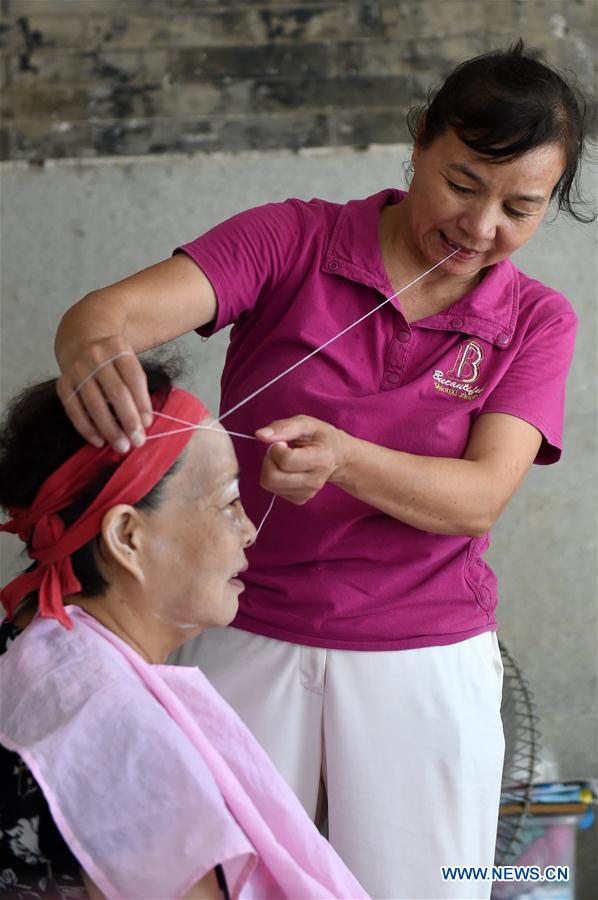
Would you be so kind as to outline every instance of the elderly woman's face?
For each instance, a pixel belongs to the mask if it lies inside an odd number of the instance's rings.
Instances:
[[[239,595],[244,587],[236,575],[248,566],[244,550],[255,540],[255,528],[244,512],[239,495],[238,466],[230,437],[217,425],[213,431],[199,430],[192,437],[174,473],[164,483],[161,503],[157,509],[148,512],[145,518],[144,574],[153,613],[166,624],[176,628],[201,629],[214,625],[227,625],[236,614]]]
[[[475,276],[480,270],[509,256],[530,239],[540,224],[550,201],[551,193],[563,173],[565,163],[563,149],[554,143],[539,147],[516,159],[493,163],[468,148],[450,129],[425,149],[415,147],[413,155],[414,174],[408,196],[409,236],[417,253],[428,263],[435,263],[459,247],[459,252],[442,266],[444,272],[467,278]]]

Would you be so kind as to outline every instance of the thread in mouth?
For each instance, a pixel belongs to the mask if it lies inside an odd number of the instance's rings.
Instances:
[[[459,252],[455,255],[472,258],[476,256],[480,251],[470,249],[463,246],[457,243],[452,241],[441,231],[441,235],[445,243],[452,249]]]

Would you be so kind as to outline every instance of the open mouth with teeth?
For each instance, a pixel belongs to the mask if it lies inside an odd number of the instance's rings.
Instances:
[[[459,252],[454,256],[466,259],[472,259],[478,255],[481,251],[470,248],[460,244],[451,240],[441,231],[440,234],[446,246],[452,250],[456,250]]]

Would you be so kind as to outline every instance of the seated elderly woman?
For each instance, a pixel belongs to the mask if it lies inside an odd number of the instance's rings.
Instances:
[[[240,504],[236,458],[229,438],[197,398],[173,385],[165,366],[146,365],[154,412],[146,444],[124,455],[86,444],[67,420],[52,380],[28,390],[12,404],[0,434],[0,502],[11,517],[3,529],[20,535],[34,564],[1,592],[7,615],[0,637],[0,771],[4,795],[0,810],[0,885],[14,896],[91,897],[362,897],[366,895],[313,824],[248,730],[197,670],[164,665],[169,653],[210,626],[225,625],[234,617],[242,584],[235,576],[247,565],[244,550],[255,540],[255,530]]]

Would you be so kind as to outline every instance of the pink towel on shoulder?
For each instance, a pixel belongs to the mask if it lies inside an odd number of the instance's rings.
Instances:
[[[171,898],[180,897],[220,862],[233,898],[363,898],[367,895],[304,812],[302,806],[243,723],[197,669],[146,663],[133,649],[76,606],[68,606],[74,628],[67,632],[56,620],[36,618],[0,659],[0,742],[23,757],[43,791],[56,824],[80,864],[107,897],[136,898]]]

